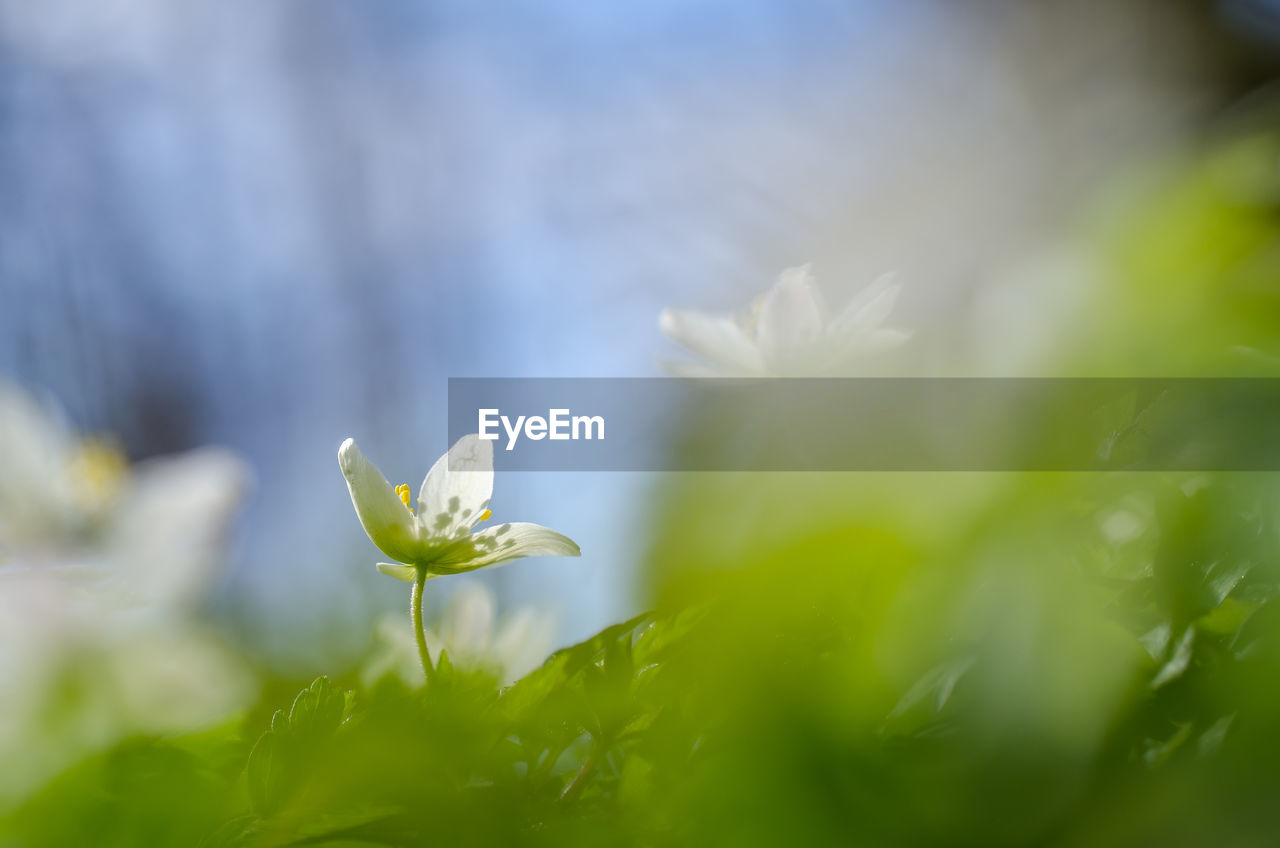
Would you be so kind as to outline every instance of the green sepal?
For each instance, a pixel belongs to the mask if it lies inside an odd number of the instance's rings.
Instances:
[[[376,565],[377,570],[386,575],[405,582],[412,583],[416,582],[417,572],[417,567],[412,565],[397,563],[378,562]]]

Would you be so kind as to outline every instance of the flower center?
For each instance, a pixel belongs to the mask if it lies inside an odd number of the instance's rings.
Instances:
[[[128,472],[127,460],[121,451],[108,441],[101,439],[88,439],[81,443],[71,460],[69,471],[76,488],[76,496],[82,507],[92,509],[102,506],[112,499],[125,483]]]
[[[399,498],[411,515],[415,515],[414,511],[411,505],[411,492],[410,487],[406,484],[400,484],[395,487],[395,491]],[[475,521],[484,521],[489,519],[492,515],[491,509],[485,509]]]
[[[408,510],[412,516],[414,513],[413,509],[410,505],[410,487],[406,484],[400,484],[394,489],[407,510]]]

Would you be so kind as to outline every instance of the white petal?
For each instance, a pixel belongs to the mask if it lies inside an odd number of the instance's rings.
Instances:
[[[882,328],[873,331],[863,338],[859,346],[861,350],[869,352],[877,352],[896,348],[906,343],[912,336],[912,332],[886,328]]]
[[[429,564],[430,570],[440,574],[464,572],[529,556],[580,556],[580,547],[566,536],[543,526],[531,523],[516,522],[498,525],[470,534],[447,548]]]
[[[758,340],[767,361],[789,358],[797,351],[808,349],[821,342],[825,326],[825,309],[819,292],[806,265],[784,271],[779,280],[763,297],[758,318]]]
[[[828,346],[831,352],[831,363],[834,368],[849,364],[855,360],[888,351],[901,346],[913,336],[911,332],[887,328],[878,328],[866,333],[856,333],[830,339]]]
[[[418,500],[418,520],[422,527],[422,536],[432,539],[449,539],[463,535],[477,522],[488,507],[493,492],[493,441],[479,439],[478,435],[470,434],[459,439],[448,452],[437,460],[422,483]]]
[[[416,524],[413,517],[400,499],[391,485],[377,468],[360,452],[353,439],[348,438],[340,447],[338,457],[357,514],[367,534],[377,547],[394,559],[413,562],[420,553]]]
[[[491,592],[480,583],[467,583],[455,590],[448,603],[441,623],[440,634],[451,657],[481,657],[488,652],[493,633],[496,614],[496,604]]]
[[[214,448],[204,448],[171,457],[148,460],[139,464],[114,517],[106,529],[106,541],[109,552],[126,578],[124,587],[134,600],[172,606],[197,599],[223,558],[231,518],[247,492],[250,479],[250,468],[233,453]]]
[[[893,274],[885,274],[857,294],[831,324],[830,332],[836,335],[865,334],[880,326],[888,317],[896,304],[901,288],[896,282]]]
[[[75,441],[57,416],[17,386],[0,380],[0,472],[0,533],[6,536],[35,536],[54,531],[73,513],[74,504],[66,470],[75,451]]]
[[[550,615],[537,612],[529,607],[519,610],[507,619],[495,635],[491,651],[502,662],[504,683],[511,683],[523,677],[544,662],[554,645],[555,621]]]
[[[171,627],[159,632],[138,632],[128,638],[122,633],[115,635],[111,644],[99,647],[103,652],[97,672],[103,675],[101,685],[113,695],[113,708],[120,710],[121,725],[145,734],[167,735],[207,727],[246,707],[255,699],[256,687],[244,665],[222,647],[217,640],[192,627]]]
[[[400,563],[392,563],[380,562],[376,564],[377,570],[383,574],[405,582],[411,583],[416,582],[416,567]]]
[[[759,349],[738,324],[728,317],[708,315],[700,312],[668,309],[664,309],[659,318],[659,325],[662,331],[673,340],[705,358],[734,372],[757,375],[763,372],[763,362]]]

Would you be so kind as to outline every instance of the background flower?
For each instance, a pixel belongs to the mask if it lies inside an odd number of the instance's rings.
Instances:
[[[252,677],[202,619],[199,611],[215,569],[222,563],[229,521],[247,489],[248,471],[241,461],[225,451],[207,449],[132,466],[103,442],[78,438],[56,415],[13,386],[0,384],[0,467],[13,470],[0,485],[0,729],[0,760],[23,766],[0,768],[0,797],[28,790],[68,761],[133,734],[184,732],[222,721],[247,704],[254,691]]]
[[[492,591],[480,583],[463,580],[450,597],[438,621],[426,629],[426,638],[433,662],[438,664],[443,650],[455,667],[488,672],[504,684],[512,683],[539,665],[553,647],[554,617],[530,606],[521,607],[500,619],[497,614],[497,604]],[[377,625],[378,647],[361,674],[368,686],[389,672],[412,686],[421,686],[422,677],[411,627],[402,615],[388,615]]]
[[[900,346],[911,334],[883,326],[895,304],[901,288],[889,275],[883,276],[855,295],[839,314],[831,317],[807,265],[785,270],[773,287],[758,297],[743,315],[723,316],[666,308],[660,315],[659,326],[670,338],[703,358],[695,362],[669,361],[664,364],[675,376],[702,377],[831,376],[857,368],[856,360]]]

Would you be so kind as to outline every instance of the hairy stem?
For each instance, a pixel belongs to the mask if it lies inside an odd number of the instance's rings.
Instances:
[[[416,579],[411,594],[410,612],[420,660],[423,668],[426,681],[428,685],[432,682],[435,670],[431,660],[425,637],[422,614],[422,598],[424,585],[427,578],[426,568],[418,567]]]

